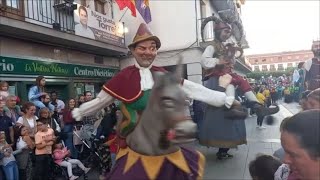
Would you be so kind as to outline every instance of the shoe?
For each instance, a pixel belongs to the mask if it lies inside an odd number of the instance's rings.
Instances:
[[[224,159],[233,158],[233,155],[226,153],[219,153],[219,152],[215,155],[218,157],[216,158],[220,160]]]
[[[257,124],[256,128],[260,128],[259,124],[258,126]]]
[[[84,171],[86,175],[91,169],[92,168],[85,168]]]
[[[266,129],[266,127],[262,126],[260,126],[259,129]]]
[[[79,178],[79,176],[75,176],[73,175],[68,179],[71,180],[75,180]]]

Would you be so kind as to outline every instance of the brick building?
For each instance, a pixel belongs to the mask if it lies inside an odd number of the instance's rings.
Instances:
[[[262,54],[250,55],[246,56],[250,66],[253,71],[279,71],[284,70],[291,67],[298,67],[296,66],[300,63],[299,62],[305,61],[312,58],[313,57],[313,53],[309,50],[299,50],[301,51],[296,51],[282,52],[274,53]]]

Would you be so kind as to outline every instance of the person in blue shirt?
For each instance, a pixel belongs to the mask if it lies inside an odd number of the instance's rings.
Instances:
[[[36,79],[36,85],[32,86],[29,90],[28,95],[28,100],[33,103],[34,103],[37,108],[40,109],[46,107],[41,100],[41,97],[47,95],[45,92],[44,85],[45,87],[46,80],[44,76],[38,76]]]

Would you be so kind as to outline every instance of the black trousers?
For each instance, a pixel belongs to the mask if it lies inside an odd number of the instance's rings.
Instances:
[[[264,120],[264,116],[258,116],[257,119],[257,124],[258,126],[262,126],[263,120]]]
[[[36,155],[35,158],[35,167],[33,179],[36,180],[49,180],[49,176],[50,172],[52,159],[51,155],[47,154],[43,154],[45,155]]]
[[[228,152],[230,148],[219,148],[218,152],[219,154],[223,153],[227,153]]]

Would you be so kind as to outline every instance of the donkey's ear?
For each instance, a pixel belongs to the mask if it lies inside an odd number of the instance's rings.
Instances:
[[[178,59],[176,67],[175,73],[174,73],[176,78],[179,83],[180,83],[183,76],[184,68],[182,62],[183,64],[183,58],[180,54],[178,57]]]
[[[159,81],[161,76],[165,75],[164,74],[164,72],[158,71],[154,71],[153,73],[152,71],[152,76],[155,83]]]

